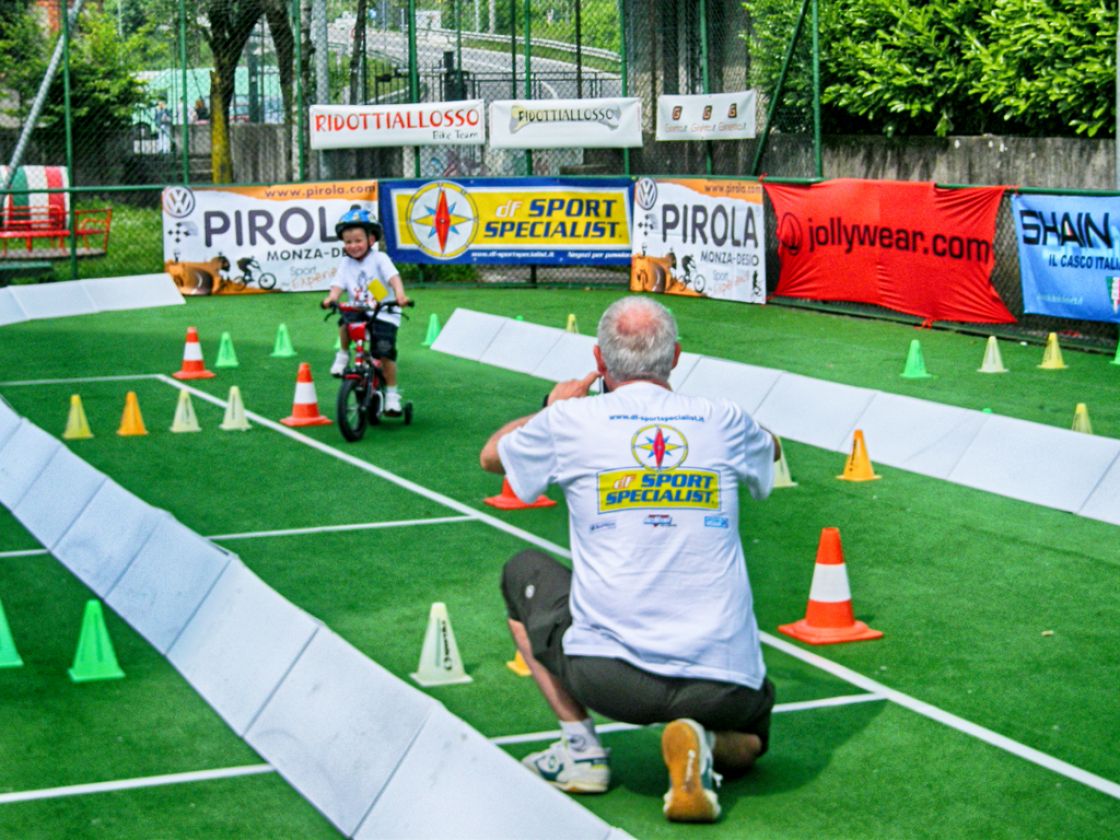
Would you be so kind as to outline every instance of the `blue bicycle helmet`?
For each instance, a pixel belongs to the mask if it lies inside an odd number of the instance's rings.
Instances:
[[[336,235],[340,240],[344,231],[349,228],[356,227],[363,228],[371,236],[375,237],[379,242],[382,238],[382,227],[378,221],[370,215],[369,211],[358,206],[353,206],[343,214],[335,226]]]

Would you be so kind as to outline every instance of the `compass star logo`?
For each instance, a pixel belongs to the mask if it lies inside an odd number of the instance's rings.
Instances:
[[[632,438],[631,447],[634,458],[643,467],[656,470],[675,469],[683,464],[688,454],[688,444],[683,434],[676,428],[663,424],[654,424],[640,428]]]
[[[439,181],[425,185],[412,196],[407,209],[407,223],[415,241],[424,253],[437,259],[450,260],[462,254],[472,244],[478,225],[478,211],[471,196],[458,184],[448,181]]]

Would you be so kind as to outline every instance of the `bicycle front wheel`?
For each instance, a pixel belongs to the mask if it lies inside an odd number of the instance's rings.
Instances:
[[[367,416],[363,406],[366,384],[363,380],[353,379],[343,379],[338,395],[337,408],[337,420],[343,436],[347,441],[352,442],[360,440],[364,435],[367,423]]]
[[[258,279],[258,284],[261,289],[270,290],[276,286],[277,280],[276,275],[266,272],[260,275]]]

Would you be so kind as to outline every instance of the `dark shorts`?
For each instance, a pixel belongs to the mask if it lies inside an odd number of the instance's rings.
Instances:
[[[367,332],[370,349],[375,358],[383,358],[393,361],[397,359],[396,337],[398,329],[396,325],[376,318],[371,324],[367,323]],[[341,315],[344,323],[360,323],[368,321],[363,313],[343,311]]]
[[[502,589],[509,617],[525,625],[534,655],[582,704],[614,720],[643,725],[664,722],[684,717],[692,718],[709,730],[751,733],[761,738],[763,754],[768,747],[771,713],[774,703],[774,687],[767,678],[759,689],[717,681],[668,677],[647,672],[619,659],[565,655],[561,641],[572,620],[569,605],[571,571],[550,557],[534,550],[526,550],[512,557],[503,568]]]

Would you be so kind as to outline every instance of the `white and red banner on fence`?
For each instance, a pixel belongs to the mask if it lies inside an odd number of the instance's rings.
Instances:
[[[593,99],[501,100],[490,102],[490,147],[521,149],[591,148],[620,148],[641,146],[641,104],[639,98],[601,98]]]
[[[481,145],[485,142],[484,109],[482,100],[396,105],[313,105],[310,109],[310,144],[313,149],[333,149],[388,146]]]
[[[662,95],[658,97],[656,139],[660,141],[716,140],[748,139],[756,136],[756,95],[754,91],[695,95]]]
[[[777,220],[781,274],[775,294],[790,297],[868,303],[931,320],[1002,324],[1016,321],[991,284],[996,217],[1004,189],[999,187],[947,189],[931,183],[840,179],[806,186],[764,184]]]

